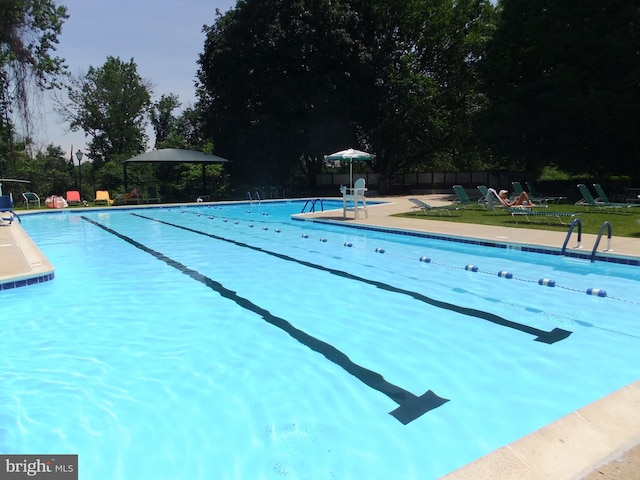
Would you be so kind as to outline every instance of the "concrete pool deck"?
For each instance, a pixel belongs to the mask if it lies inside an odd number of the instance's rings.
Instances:
[[[444,480],[566,480],[620,480],[640,477],[640,380],[568,415],[445,476]],[[341,211],[316,212],[304,215],[332,222],[367,225],[402,230],[411,230],[453,236],[556,248],[561,248],[566,236],[566,230],[558,232],[531,229],[487,226],[438,221],[438,216],[434,215],[432,220],[392,217],[396,213],[411,211],[412,204],[407,197],[373,198],[369,201],[383,201],[383,204],[368,205],[368,218],[353,219],[353,212],[344,219]],[[0,284],[52,273],[53,267],[16,220],[12,225],[0,226]],[[640,239],[615,237],[611,241],[612,255],[640,258]],[[451,195],[420,195],[430,204],[435,206],[451,203]],[[597,236],[584,234],[582,244],[588,252],[593,246]]]

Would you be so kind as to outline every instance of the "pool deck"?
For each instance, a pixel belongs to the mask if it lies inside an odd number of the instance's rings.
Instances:
[[[640,477],[640,379],[607,396],[568,415],[445,476],[443,480],[566,480],[619,480]],[[326,221],[425,232],[433,234],[561,249],[566,236],[566,231],[558,232],[531,229],[487,226],[438,221],[438,216],[434,215],[432,220],[392,217],[396,213],[411,211],[413,204],[405,197],[373,198],[369,201],[381,201],[386,203],[368,205],[368,219],[362,215],[356,220],[350,211],[344,219],[341,211],[316,212],[304,215]],[[0,286],[35,278],[53,278],[54,268],[15,220],[11,225],[0,225]],[[609,255],[640,258],[640,238],[623,238],[613,236]],[[429,204],[436,206],[451,203],[450,195],[421,195]],[[589,251],[595,243],[596,235],[582,234],[582,246]],[[601,243],[600,250],[606,247],[606,243]]]

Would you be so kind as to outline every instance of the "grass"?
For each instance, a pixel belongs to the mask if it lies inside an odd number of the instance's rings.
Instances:
[[[565,224],[561,224],[556,217],[530,216],[530,223],[522,216],[513,216],[505,211],[489,211],[485,209],[467,207],[456,211],[451,211],[450,217],[445,214],[439,215],[435,212],[427,214],[415,211],[393,215],[402,217],[485,225],[546,230],[562,232],[567,232],[572,219],[571,217],[560,217]],[[578,206],[567,204],[556,204],[548,206],[548,211],[559,212],[581,213],[576,218],[580,218],[583,233],[597,234],[604,222],[610,222],[612,229],[612,236],[640,238],[640,206],[620,209],[600,209],[587,211],[584,206]]]

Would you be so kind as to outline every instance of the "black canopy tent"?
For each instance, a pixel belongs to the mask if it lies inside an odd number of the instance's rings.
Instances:
[[[202,166],[202,172],[203,190],[206,189],[206,173],[205,168],[207,164],[220,163],[226,163],[230,161],[224,158],[211,154],[207,154],[198,151],[182,149],[160,149],[146,152],[126,160],[123,162],[124,170],[124,180],[125,190],[128,190],[127,177],[127,164],[132,163],[200,163]]]

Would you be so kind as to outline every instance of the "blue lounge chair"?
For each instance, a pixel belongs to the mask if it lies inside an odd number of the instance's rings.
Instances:
[[[610,201],[600,184],[596,183],[593,185],[596,192],[598,196],[595,200],[596,202],[601,201],[607,204],[616,204],[616,202]],[[640,206],[640,204],[631,203],[630,201],[625,203],[618,203],[619,205],[630,206]]]
[[[432,212],[439,213],[437,214],[442,215],[442,212],[446,212],[451,217],[451,211],[456,211],[460,208],[456,207],[447,205],[443,206],[432,206],[425,202],[416,198],[409,198],[410,202],[414,203],[413,209],[420,209],[423,213],[428,214]]]
[[[0,218],[0,225],[4,225],[11,224],[16,217],[20,223],[21,219],[13,210],[13,202],[12,198],[8,195],[2,195],[0,198],[0,214],[2,214]],[[5,216],[6,213],[9,216]]]
[[[559,203],[567,198],[563,196],[552,196],[543,194],[538,191],[535,185],[531,182],[526,182],[526,186],[529,191],[530,199],[531,197],[538,198],[547,198],[548,202]]]
[[[532,202],[537,203],[546,204],[555,200],[555,197],[546,197],[537,195],[533,195],[530,190],[528,194],[529,198]],[[524,190],[520,182],[514,181],[512,184],[515,193],[514,197],[517,198],[520,194],[524,192]]]
[[[482,204],[471,200],[464,189],[461,185],[454,185],[453,188],[455,195],[456,193],[457,201],[464,209],[467,205],[474,208],[478,206],[482,207]]]
[[[588,189],[585,184],[578,184],[577,186],[583,198],[576,203],[576,205],[583,205],[588,211],[590,207],[595,208],[611,208],[615,209],[624,208],[628,208],[633,206],[633,204],[625,203],[607,202],[600,198],[596,200]]]

